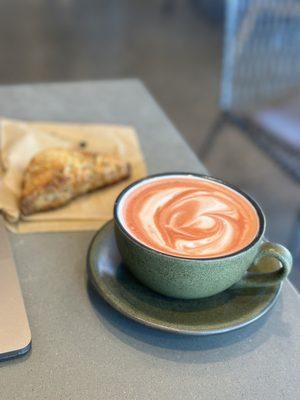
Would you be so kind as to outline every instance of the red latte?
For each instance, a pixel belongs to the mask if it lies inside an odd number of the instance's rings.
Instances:
[[[250,201],[238,192],[223,184],[206,179],[189,175],[155,177],[142,182],[131,189],[123,196],[118,208],[118,215],[124,227],[136,240],[149,247],[166,254],[190,258],[215,258],[232,254],[242,249],[252,242],[256,236],[259,229],[260,222],[256,210]]]

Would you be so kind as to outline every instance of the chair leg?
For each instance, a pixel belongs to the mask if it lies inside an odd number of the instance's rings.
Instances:
[[[219,116],[218,116],[207,135],[207,136],[198,153],[201,159],[205,159],[208,155],[212,148],[219,133],[221,133],[223,127],[227,121],[227,115],[223,113]]]

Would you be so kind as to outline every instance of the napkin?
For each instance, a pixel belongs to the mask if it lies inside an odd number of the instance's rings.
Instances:
[[[32,232],[94,230],[99,228],[113,217],[113,205],[118,194],[128,185],[134,181],[146,175],[146,169],[136,132],[132,127],[114,125],[92,124],[56,123],[48,122],[30,122],[14,120],[0,119],[0,209],[4,216],[8,230],[21,233]],[[80,196],[67,205],[58,209],[26,216],[22,216],[19,209],[19,201],[23,172],[34,155],[43,150],[52,147],[58,147],[72,149],[78,149],[84,147],[85,150],[97,152],[101,154],[117,155],[130,163],[132,168],[131,176],[127,179],[111,186]]]

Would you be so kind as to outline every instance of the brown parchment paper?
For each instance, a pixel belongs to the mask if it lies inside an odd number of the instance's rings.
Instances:
[[[146,168],[136,133],[132,127],[114,125],[31,122],[12,120],[1,118],[0,123],[0,209],[4,216],[7,226],[11,231],[23,233],[32,232],[89,230],[97,229],[113,217],[113,204],[120,191],[132,182],[146,175]],[[21,216],[18,205],[23,173],[31,158],[37,153],[46,148],[59,147],[74,149],[78,149],[84,142],[85,150],[98,152],[102,154],[116,154],[129,161],[132,167],[132,172],[129,178],[116,184],[79,197],[60,209],[35,214],[27,217]]]

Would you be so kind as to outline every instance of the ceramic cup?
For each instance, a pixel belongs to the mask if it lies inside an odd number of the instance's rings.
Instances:
[[[223,291],[235,284],[238,288],[277,285],[290,273],[292,266],[292,257],[289,251],[281,245],[269,242],[265,238],[265,217],[259,205],[249,196],[237,188],[221,180],[204,175],[181,173],[169,173],[151,176],[138,181],[125,188],[117,198],[114,209],[114,220],[116,241],[122,258],[125,264],[134,276],[144,285],[161,294],[177,298],[191,299],[211,296]],[[253,241],[241,250],[235,253],[216,258],[187,258],[180,256],[169,255],[153,249],[139,242],[129,234],[123,225],[119,216],[119,205],[124,195],[136,185],[155,177],[167,176],[171,177],[175,175],[199,177],[221,183],[233,189],[250,201],[256,210],[260,221],[259,229]],[[275,271],[256,274],[247,271],[252,265],[257,263],[263,257],[274,258],[280,262],[280,269]]]

